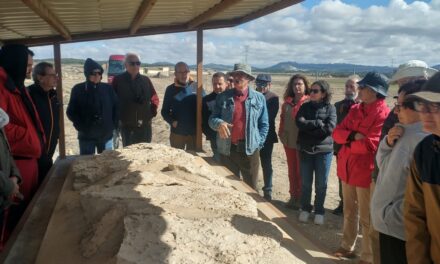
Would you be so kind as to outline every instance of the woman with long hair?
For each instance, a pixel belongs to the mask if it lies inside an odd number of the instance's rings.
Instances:
[[[295,119],[297,113],[302,104],[308,100],[309,88],[309,82],[305,75],[299,74],[295,74],[290,78],[283,96],[284,100],[281,110],[280,121],[280,125],[278,135],[284,147],[286,155],[288,168],[289,186],[290,200],[287,202],[286,207],[291,209],[298,210],[300,206],[301,188],[301,177],[299,171],[299,159],[297,147],[297,142],[298,128],[296,124]]]

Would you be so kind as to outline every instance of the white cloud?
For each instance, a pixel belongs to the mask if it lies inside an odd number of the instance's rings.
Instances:
[[[308,63],[332,63],[339,62],[372,65],[390,65],[393,60],[395,65],[411,59],[419,59],[427,61],[430,65],[439,63],[439,47],[440,37],[437,25],[440,20],[440,0],[433,0],[429,2],[416,1],[409,4],[403,0],[391,0],[387,6],[372,6],[362,9],[355,5],[345,3],[341,0],[324,0],[310,9],[300,4],[237,27],[204,31],[204,62],[231,64],[245,59],[245,47],[249,46],[248,62],[256,66],[268,66],[281,61],[294,61]],[[196,60],[196,32],[187,33],[171,34],[64,45],[62,51],[64,57],[106,59],[110,54],[123,53],[130,51],[139,53],[145,62],[163,61],[176,62],[182,60],[194,65]],[[52,48],[34,48],[37,58],[52,57]]]

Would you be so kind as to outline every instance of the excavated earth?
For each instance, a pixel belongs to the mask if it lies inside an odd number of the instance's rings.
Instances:
[[[73,165],[73,190],[79,201],[78,211],[84,221],[78,247],[83,263],[129,263],[284,263],[304,263],[293,255],[283,243],[283,235],[277,226],[258,217],[256,202],[246,194],[235,190],[224,177],[217,174],[214,168],[201,159],[183,151],[159,144],[139,144],[124,149],[104,152],[100,155],[79,158]]]

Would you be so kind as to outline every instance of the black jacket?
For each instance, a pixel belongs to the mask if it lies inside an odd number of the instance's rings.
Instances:
[[[30,95],[33,101],[40,118],[44,130],[46,146],[44,150],[45,154],[51,159],[52,159],[54,153],[58,142],[60,130],[59,119],[59,114],[60,104],[57,95],[56,91],[52,88],[49,92],[44,91],[42,87],[36,84],[34,84],[28,87]]]
[[[274,143],[278,142],[278,137],[276,133],[275,126],[275,121],[277,114],[279,110],[279,100],[278,96],[274,93],[270,91],[268,91],[268,92],[264,94],[266,102],[268,112],[269,128],[268,134],[266,138],[265,144],[270,143]]]
[[[336,110],[333,104],[323,102],[317,103],[311,101],[303,104],[298,111],[296,118],[296,123],[299,130],[297,142],[300,150],[311,154],[323,152],[333,152],[333,145],[332,132],[336,125]]]
[[[354,99],[342,99],[344,100],[339,101],[334,104],[336,109],[337,117],[337,123],[335,124],[339,124],[347,115],[352,105],[353,105],[356,103]],[[336,156],[338,152],[342,146],[340,144],[334,143],[334,153]]]
[[[204,97],[203,96],[202,105],[202,130],[206,137],[206,139],[211,141],[214,140],[215,142],[217,132],[211,129],[208,123],[210,115],[212,114],[213,108],[214,108],[217,95],[217,93],[213,92],[208,95]]]

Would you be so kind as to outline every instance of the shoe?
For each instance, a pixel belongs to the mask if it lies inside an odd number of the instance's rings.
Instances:
[[[314,224],[319,225],[323,225],[324,223],[324,215],[316,214],[314,218]]]
[[[343,204],[341,203],[339,203],[338,207],[335,208],[332,213],[335,215],[342,216],[343,214]]]
[[[300,200],[297,198],[291,197],[287,203],[285,205],[286,208],[294,210],[299,210],[300,208]]]
[[[355,258],[357,257],[354,251],[344,249],[344,248],[341,247],[333,253],[333,257],[334,256],[338,258],[349,258],[347,259]]]
[[[272,197],[270,193],[264,193],[264,196],[263,196],[265,200],[270,201],[268,202],[272,201]]]
[[[302,211],[299,216],[299,221],[304,223],[308,222],[308,220],[310,213],[306,211]]]

